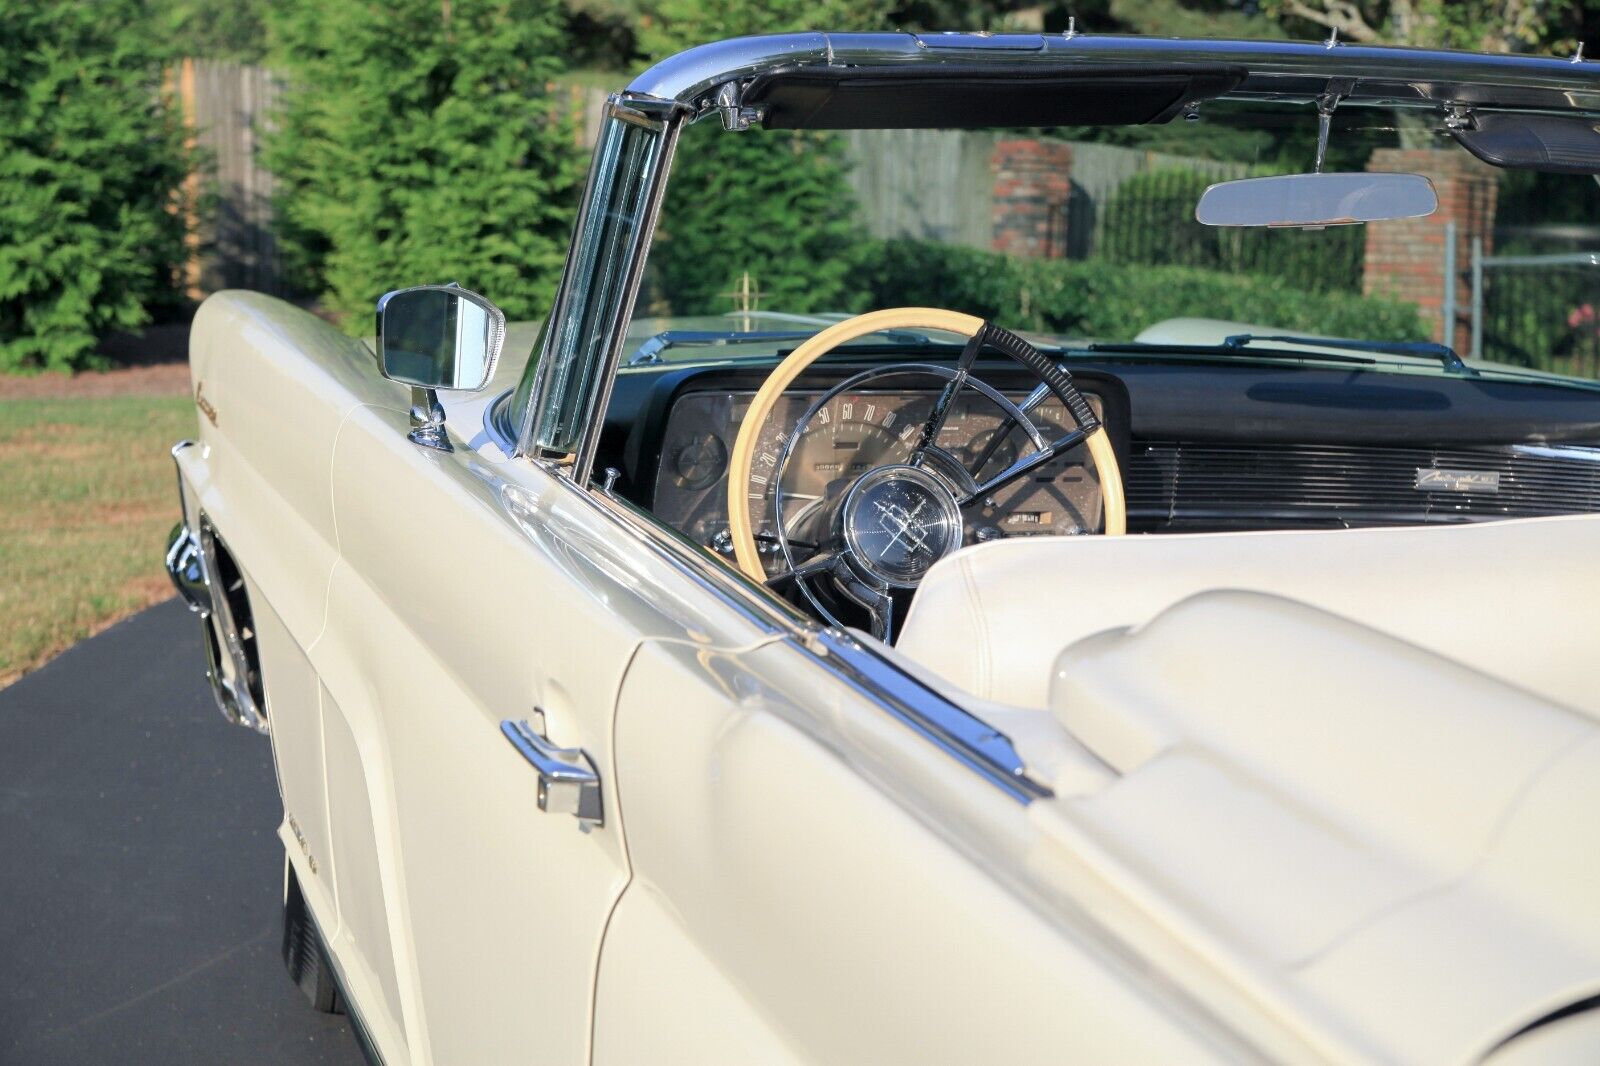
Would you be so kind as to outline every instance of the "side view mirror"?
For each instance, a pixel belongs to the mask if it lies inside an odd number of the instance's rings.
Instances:
[[[444,414],[435,390],[477,391],[491,380],[505,337],[505,315],[486,298],[452,283],[448,285],[426,285],[391,291],[380,298],[375,309],[378,363],[385,378],[413,387],[412,428],[409,438],[420,445],[451,451],[444,428]]]
[[[1310,173],[1243,179],[1215,184],[1206,189],[1196,206],[1195,217],[1203,225],[1218,227],[1301,227],[1316,228],[1419,217],[1431,214],[1438,208],[1437,195],[1430,179],[1420,174],[1359,172],[1355,173]]]

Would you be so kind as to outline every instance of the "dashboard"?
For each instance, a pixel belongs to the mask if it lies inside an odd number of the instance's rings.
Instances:
[[[781,503],[785,529],[802,556],[825,538],[826,528],[844,491],[866,470],[907,460],[940,391],[937,386],[916,390],[873,390],[838,395],[810,416],[785,465],[781,457],[786,438],[823,393],[821,388],[795,388],[779,398],[757,441],[748,492],[759,551],[770,574],[783,567],[774,524]],[[667,413],[653,489],[653,513],[695,541],[730,558],[727,507],[728,456],[753,400],[754,389],[727,388],[684,392],[675,398]],[[1006,537],[1072,534],[1099,529],[1101,500],[1097,474],[1081,446],[999,490],[967,511],[963,543]],[[967,390],[956,398],[937,442],[980,481],[999,472],[1033,448],[1023,430],[1007,425],[1004,411],[984,396]],[[1075,427],[1059,400],[1050,396],[1030,413],[1044,438],[1051,441]],[[1098,417],[1105,418],[1106,400],[1089,386],[1081,389]],[[1021,404],[1027,391],[1000,389],[1013,402]]]
[[[1130,532],[1150,533],[1350,527],[1468,521],[1600,511],[1600,397],[1594,390],[1450,375],[1400,374],[1244,359],[1166,359],[1133,355],[1118,359],[1074,358],[1073,378],[1105,425],[1122,469]],[[617,374],[596,461],[609,490],[731,561],[726,509],[728,452],[772,363],[688,360],[625,368]],[[782,498],[786,526],[823,521],[828,496],[872,466],[904,458],[906,425],[923,422],[940,387],[935,381],[838,397],[808,425],[780,486],[771,483],[783,437],[826,390],[864,368],[881,365],[882,355],[872,361],[842,360],[813,367],[797,380],[761,432],[750,492],[758,545],[773,575],[781,570],[772,519]],[[1080,449],[963,513],[963,541],[1098,530],[1102,504],[1095,471]],[[1024,440],[992,441],[1003,419],[988,399],[969,393],[961,397],[938,442],[952,454],[989,469],[1005,461]],[[973,373],[1016,402],[1036,381],[1008,361],[980,359]],[[1039,413],[1045,435],[1067,420],[1052,400]],[[921,346],[894,353],[911,360],[938,359]]]

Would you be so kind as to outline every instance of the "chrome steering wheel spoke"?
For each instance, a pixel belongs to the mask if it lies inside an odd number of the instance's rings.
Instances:
[[[845,564],[848,548],[837,551],[823,551],[792,567],[768,578],[765,583],[769,587],[775,587],[787,581],[802,581],[836,572]]]
[[[1045,465],[1060,455],[1080,445],[1088,436],[1089,431],[1079,427],[1038,451],[1031,452],[1019,458],[1006,468],[987,480],[975,486],[971,491],[957,498],[957,506],[965,508]]]

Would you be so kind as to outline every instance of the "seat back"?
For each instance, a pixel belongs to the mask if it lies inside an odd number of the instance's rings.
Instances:
[[[1325,531],[1019,538],[979,544],[957,552],[933,567],[918,592],[896,647],[942,677],[979,697],[1028,707],[1046,707],[1051,664],[1062,648],[1095,632],[1142,622],[1178,601],[1207,590],[1230,589],[1275,593],[1355,620],[1501,678],[1560,703],[1600,713],[1600,516],[1582,515],[1460,525]]]

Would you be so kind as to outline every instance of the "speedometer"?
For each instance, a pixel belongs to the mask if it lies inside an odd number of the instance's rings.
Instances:
[[[802,429],[784,470],[781,485],[773,483],[783,447],[801,412],[792,410],[777,418],[760,437],[752,465],[749,494],[754,508],[759,507],[758,529],[774,516],[778,492],[782,493],[785,526],[795,539],[815,543],[825,531],[825,525],[846,489],[862,474],[877,467],[906,462],[921,427],[921,421],[907,412],[910,406],[903,397],[878,394],[840,396],[815,412]]]

